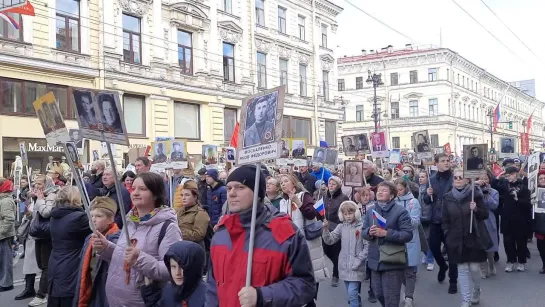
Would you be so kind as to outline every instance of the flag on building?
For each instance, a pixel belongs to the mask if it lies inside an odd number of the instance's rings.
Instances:
[[[234,128],[230,142],[230,146],[236,148],[238,147],[238,143],[239,127],[239,122],[237,122]]]
[[[22,15],[35,16],[35,11],[33,5],[29,2],[31,1],[27,1],[23,3],[23,2],[19,5],[11,6],[6,9],[2,10],[1,9],[1,13],[11,13],[18,14]]]
[[[493,129],[494,133],[497,129],[497,126],[501,118],[501,114],[500,105],[499,102],[497,106],[494,110],[493,117]]]
[[[318,213],[322,216],[326,215],[325,214],[325,208],[323,200],[323,198],[319,199],[314,205],[314,207]]]
[[[374,209],[372,212],[374,223],[374,224],[378,226],[382,229],[386,229],[386,219],[377,212]]]
[[[532,126],[532,121],[533,111],[532,113],[528,119],[527,121],[526,132],[528,134],[530,133]]]

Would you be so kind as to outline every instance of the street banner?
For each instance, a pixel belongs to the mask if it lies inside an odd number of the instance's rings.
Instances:
[[[476,179],[481,175],[483,171],[486,171],[487,163],[488,144],[472,144],[468,145],[463,145],[463,158],[464,160],[463,165],[464,177],[467,178]]]
[[[363,176],[363,161],[351,160],[344,160],[344,185],[351,187],[360,187],[364,186]]]
[[[344,136],[341,138],[343,145],[343,149],[345,156],[355,156],[359,153],[365,154],[370,153],[370,149],[366,132],[362,134]]]
[[[70,140],[69,135],[60,110],[53,92],[50,92],[33,102],[33,106],[42,127],[45,136],[49,145],[55,146],[59,143],[64,143]]]
[[[500,147],[499,154],[498,154],[500,158],[514,158],[518,157],[517,153],[515,153],[515,146],[516,142],[515,138],[511,137],[501,137],[500,140]]]
[[[377,132],[371,133],[371,137],[370,137],[372,145],[371,148],[372,156],[375,157],[381,157],[379,158],[387,157],[389,153],[386,140],[385,132],[384,131],[381,131]]]

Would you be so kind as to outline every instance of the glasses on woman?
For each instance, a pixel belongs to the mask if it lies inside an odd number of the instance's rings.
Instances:
[[[462,180],[465,178],[462,176],[454,176],[454,180]]]
[[[403,170],[403,173],[407,174],[411,172],[410,170]]]

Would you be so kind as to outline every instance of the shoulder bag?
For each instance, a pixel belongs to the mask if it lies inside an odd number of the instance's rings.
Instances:
[[[405,244],[401,245],[386,243],[379,246],[379,262],[383,264],[407,265],[407,252]]]
[[[43,218],[39,213],[40,212],[36,212],[36,215],[32,220],[30,224],[29,235],[34,238],[37,239],[47,239],[51,238],[50,229],[50,219]]]

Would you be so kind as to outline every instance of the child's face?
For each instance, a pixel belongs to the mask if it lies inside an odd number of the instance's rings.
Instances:
[[[112,219],[108,218],[108,216],[99,210],[97,209],[91,211],[91,213],[92,221],[95,227],[99,232],[104,233],[106,232],[113,221]]]
[[[366,192],[362,192],[361,195],[361,202],[364,204],[368,203],[370,200],[370,193]]]
[[[355,219],[355,212],[351,212],[351,211],[346,210],[344,211],[343,212],[343,216],[345,221],[349,223],[352,223]]]
[[[175,260],[171,258],[170,261],[170,269],[172,278],[174,282],[177,286],[181,286],[182,285],[184,280],[183,277],[183,270]]]

